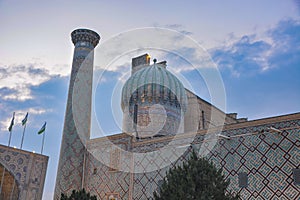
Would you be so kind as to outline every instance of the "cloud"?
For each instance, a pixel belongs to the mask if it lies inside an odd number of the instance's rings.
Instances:
[[[124,64],[113,64],[109,66],[105,69],[103,69],[99,66],[95,66],[94,75],[94,85],[97,84],[101,84],[114,82],[119,80],[123,82],[124,82],[127,80],[130,69],[131,63],[127,62],[124,61]]]
[[[192,49],[196,51],[199,47],[198,43],[191,39],[188,35],[191,35],[191,33],[183,29],[181,24],[172,24],[170,25],[163,25],[165,26],[154,25],[151,27],[147,27],[135,29],[120,33],[102,42],[96,50],[95,54],[96,58],[95,61],[96,65],[96,69],[104,69],[112,71],[116,71],[118,68],[113,66],[123,65],[138,55],[141,55],[145,53],[148,53],[155,58],[163,57],[166,53],[183,54],[187,51],[181,51],[184,46],[185,50]],[[113,65],[110,64],[114,61]],[[120,63],[116,63],[117,60]]]
[[[176,30],[179,32],[185,35],[192,35],[193,33],[184,29],[184,26],[181,24],[168,24],[163,27]]]
[[[28,100],[33,98],[31,91],[31,87],[39,85],[47,81],[52,77],[47,70],[41,69],[31,64],[26,65],[16,65],[4,66],[0,66],[0,98],[4,100],[10,100],[23,101]]]
[[[294,2],[297,8],[299,13],[300,13],[300,0],[294,0]]]
[[[299,64],[300,46],[300,40],[299,36],[300,30],[300,22],[289,19],[280,22],[272,29],[266,32],[264,38],[259,38],[256,34],[249,35],[245,35],[233,42],[227,41],[227,45],[210,50],[213,59],[221,69],[229,69],[233,75],[238,77],[242,75],[253,75],[267,71],[272,69],[289,65]],[[235,39],[231,34],[230,39],[231,40]]]
[[[219,67],[224,68],[229,68],[235,76],[240,76],[240,74],[245,74],[251,72],[263,71],[269,68],[267,61],[267,54],[269,53],[271,46],[270,44],[262,40],[258,41],[254,41],[254,36],[243,36],[239,41],[235,42],[232,46],[224,48],[214,50],[212,54],[213,59]]]
[[[159,59],[159,57],[167,60],[169,65],[175,72],[179,73],[192,71],[196,69],[213,68],[217,65],[221,69],[229,70],[235,77],[253,75],[259,73],[263,73],[278,67],[283,67],[288,64],[291,65],[299,62],[299,50],[300,46],[299,27],[299,22],[291,19],[286,19],[279,23],[273,28],[260,35],[256,34],[249,34],[238,37],[231,33],[226,41],[225,39],[224,45],[211,49],[207,50],[200,46],[198,42],[189,37],[190,33],[186,33],[181,24],[168,24],[163,26],[155,25],[151,28],[147,27],[143,29],[138,29],[122,33],[110,39],[106,44],[104,43],[97,54],[100,54],[103,60],[109,58],[119,58],[122,62],[109,68],[110,71],[118,72],[119,67],[135,56],[147,52]],[[108,66],[106,64],[98,65],[101,66]],[[101,63],[109,63],[109,60]]]
[[[284,20],[286,21],[281,21],[278,25],[276,29],[270,30],[268,33],[273,40],[274,42],[272,53],[269,57],[269,62],[272,67],[283,67],[289,65],[295,65],[293,64],[299,65],[296,67],[299,67],[300,63],[300,36],[299,38],[300,32],[300,21],[290,20]]]

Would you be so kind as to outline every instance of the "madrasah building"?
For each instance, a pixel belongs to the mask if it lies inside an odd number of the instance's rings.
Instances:
[[[249,121],[245,118],[238,118],[236,113],[226,113],[185,88],[179,79],[168,70],[166,61],[150,63],[149,55],[145,54],[132,59],[131,75],[123,86],[121,98],[121,106],[123,113],[123,128],[122,133],[90,140],[92,85],[94,50],[101,38],[96,32],[85,29],[77,29],[71,33],[72,41],[75,45],[61,148],[59,163],[57,174],[54,199],[59,200],[61,193],[70,194],[72,190],[79,190],[83,188],[101,200],[138,200],[153,199],[153,192],[158,191],[164,177],[169,169],[181,163],[187,159],[191,151],[195,150],[212,161],[217,167],[222,169],[226,179],[230,179],[229,191],[240,192],[242,199],[300,199],[300,113],[291,114]]]

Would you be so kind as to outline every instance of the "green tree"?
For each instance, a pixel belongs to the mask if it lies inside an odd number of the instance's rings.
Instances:
[[[65,194],[62,193],[61,195],[61,199],[59,200],[97,200],[97,197],[95,196],[91,196],[90,193],[86,193],[85,189],[84,189],[77,191],[73,190],[71,195],[69,197]]]
[[[169,170],[166,176],[163,180],[162,184],[159,189],[161,191],[158,193],[154,192],[154,196],[155,200],[197,200],[236,200],[240,199],[238,195],[234,195],[226,190],[230,182],[229,180],[225,180],[224,176],[221,169],[217,169],[215,165],[211,162],[204,158],[198,157],[196,153],[193,151],[189,159],[181,165]]]

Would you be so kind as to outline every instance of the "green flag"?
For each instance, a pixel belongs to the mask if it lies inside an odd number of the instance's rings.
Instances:
[[[26,124],[28,116],[28,111],[27,113],[23,120],[22,121],[22,126],[24,126]]]
[[[13,118],[12,119],[9,127],[8,128],[9,132],[13,131],[12,130],[12,128],[14,124],[15,112],[13,114]]]
[[[45,132],[46,126],[46,121],[44,124],[38,132],[38,134],[43,134],[41,133]]]

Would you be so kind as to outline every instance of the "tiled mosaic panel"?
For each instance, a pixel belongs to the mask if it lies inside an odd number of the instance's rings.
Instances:
[[[42,197],[44,182],[46,174],[48,159],[48,157],[35,154],[17,149],[15,149],[0,145],[0,161],[3,166],[14,176],[19,185],[20,192],[19,199],[25,199],[40,200]]]
[[[62,192],[63,193],[70,194],[74,189],[77,190],[81,189],[82,185],[82,179],[84,160],[84,156],[85,148],[84,143],[86,138],[89,138],[90,126],[90,117],[92,89],[93,52],[92,49],[84,47],[75,47],[74,56],[71,77],[68,96],[67,106],[64,127],[61,149],[61,151],[59,163],[55,191],[55,199],[59,199]],[[79,136],[80,133],[82,137]]]
[[[160,155],[158,154],[153,160],[149,160],[149,163],[143,162],[145,170],[146,171],[152,163],[151,164],[152,161],[156,162],[157,166],[161,166],[161,162],[171,163],[170,165],[151,172],[143,173],[138,173],[134,174],[134,180],[133,199],[137,200],[148,199],[153,199],[153,193],[158,191],[159,184],[160,182],[165,176],[168,170],[176,165],[178,165],[182,163],[183,162],[187,161],[189,155],[190,155],[192,148],[187,148],[187,151],[180,156],[178,156],[178,151],[174,150],[169,152],[174,152],[172,156]],[[174,162],[171,161],[173,161],[173,157],[174,156],[175,156],[179,158]]]
[[[300,134],[299,130],[300,124],[300,120],[281,122],[249,127],[223,132],[222,134],[234,135],[252,133],[255,135],[231,138],[231,140],[219,139],[213,150],[206,156],[215,163],[217,167],[222,167],[226,177],[230,179],[231,183],[228,190],[235,192],[240,192],[243,199],[300,199],[300,186],[293,183],[293,177],[292,170],[295,168],[300,168],[299,164],[300,156]],[[96,179],[88,183],[90,191],[95,191],[101,199],[104,198],[106,193],[119,191],[121,199],[131,199],[129,194],[132,194],[132,199],[136,200],[153,199],[153,191],[156,191],[160,180],[164,177],[169,167],[147,173],[139,173],[133,174],[133,185],[130,181],[132,174],[109,172],[109,167],[100,166],[94,159],[90,161],[95,164],[87,168],[97,168],[97,172]],[[168,158],[162,156],[148,162],[135,162],[135,167],[144,167],[145,171],[151,165],[160,165],[161,161]],[[248,187],[244,188],[240,188],[238,184],[238,174],[245,171],[248,175]],[[204,137],[199,135],[195,140],[193,145],[193,149],[206,148],[210,146],[203,142]],[[132,151],[148,151],[152,148],[159,147],[161,143],[149,144],[137,147]],[[187,152],[171,165],[171,167],[178,164],[187,159],[189,153]],[[268,132],[267,128],[271,126],[284,131],[282,133]],[[185,144],[185,138],[177,143]],[[92,169],[89,169],[89,173],[88,177],[91,177]],[[131,183],[134,188],[130,188]]]
[[[93,195],[97,195],[98,199],[108,199],[109,194],[116,194],[122,199],[129,199],[130,193],[130,185],[132,178],[132,174],[119,171],[108,166],[102,163],[98,160],[94,158],[92,154],[88,154],[86,167],[85,178],[85,188]],[[120,164],[125,164],[122,159]],[[126,165],[128,164],[126,161]]]
[[[100,36],[96,33],[90,30],[84,29],[77,29],[71,33],[72,41],[75,45],[70,82],[68,96],[63,133],[63,136],[61,146],[61,150],[58,168],[54,199],[60,199],[61,193],[70,194],[74,190],[78,190],[82,188],[83,180],[82,182],[84,163],[84,158],[86,150],[85,145],[87,139],[89,139],[91,114],[91,107],[92,89],[94,49],[100,40]]]
[[[284,130],[282,133],[270,132],[266,131],[262,133],[255,135],[233,138],[230,140],[220,140],[212,152],[208,156],[217,166],[222,167],[227,179],[228,178],[232,181],[228,189],[240,193],[243,199],[300,199],[300,186],[293,183],[293,178],[292,169],[300,167],[300,160],[299,121],[290,121],[290,122],[271,124],[264,126],[254,127],[250,127],[243,129],[228,131],[229,135],[233,135],[265,130],[271,126]],[[238,181],[238,173],[245,172],[248,174],[248,188],[239,188]]]

